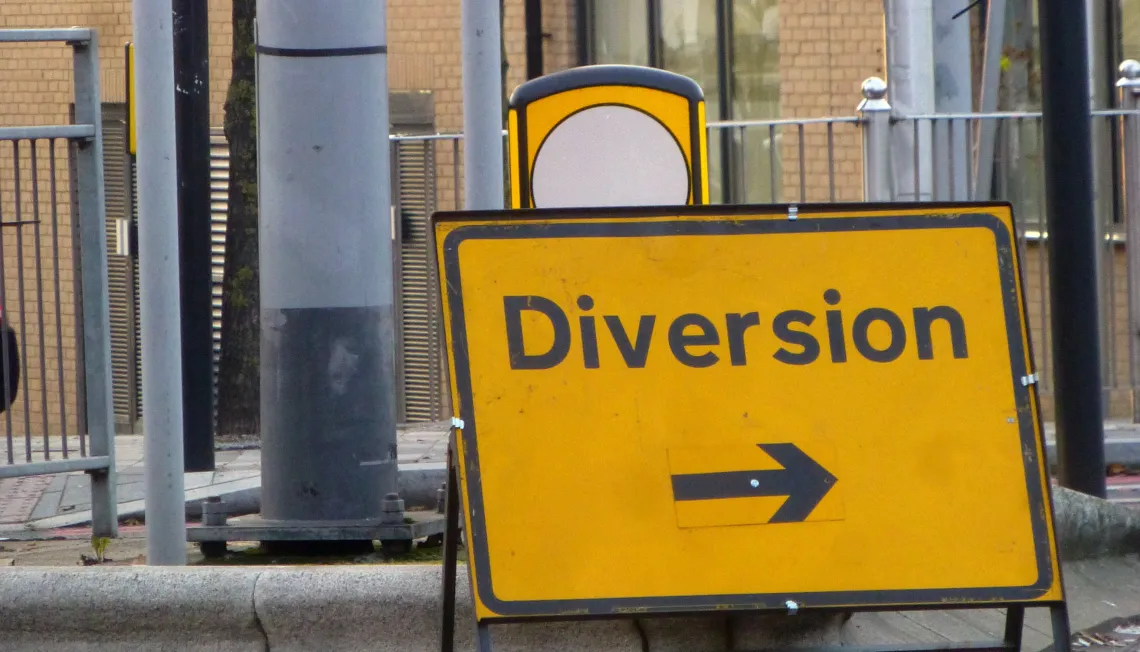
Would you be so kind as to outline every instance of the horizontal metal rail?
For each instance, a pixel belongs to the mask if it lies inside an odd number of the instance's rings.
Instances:
[[[61,125],[14,127],[0,127],[0,141],[34,140],[45,139],[74,139],[93,138],[95,134],[95,126],[88,124],[81,124],[77,125]]]
[[[0,479],[37,475],[41,475],[110,469],[111,458],[107,456],[94,456],[73,459],[49,461],[32,463],[23,463],[12,465],[0,465]]]
[[[917,120],[936,121],[963,120],[1006,120],[1029,119],[1042,119],[1043,115],[1041,112],[1025,112],[1007,111],[1005,112],[975,113],[950,113],[920,114],[893,116],[892,119],[896,121],[913,121]],[[1132,116],[1140,116],[1140,111],[1128,109],[1103,109],[1089,112],[1091,118],[1102,118]]]
[[[408,142],[431,141],[447,141],[462,140],[464,137],[463,133],[435,133],[437,134],[414,135],[389,135],[389,142]],[[501,134],[505,137],[509,134],[504,129]]]
[[[743,120],[711,121],[707,122],[707,128],[712,129],[781,126],[796,126],[818,124],[853,124],[861,122],[861,118],[857,116],[840,116],[838,117],[804,118],[775,119],[771,120]]]
[[[87,28],[64,28],[60,29],[10,29],[0,30],[0,42],[14,43],[19,42],[33,43],[38,42],[83,42],[92,40],[92,30]]]

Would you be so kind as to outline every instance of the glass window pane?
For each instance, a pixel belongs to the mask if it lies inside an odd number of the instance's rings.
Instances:
[[[647,0],[599,0],[593,4],[594,40],[594,63],[605,64],[648,65],[648,33]]]
[[[778,118],[780,106],[778,0],[735,0],[733,16],[734,66],[733,73],[733,117],[737,120]]]
[[[707,121],[718,121],[721,116],[719,98],[716,5],[718,0],[661,0],[660,5],[661,40],[660,44],[661,68],[692,78],[701,86],[705,96]],[[710,198],[713,203],[722,202],[722,194],[719,131],[714,129],[709,133],[709,168]]]
[[[780,116],[779,33],[778,0],[733,0],[733,118],[737,120],[758,120],[775,119]],[[781,154],[794,155],[797,150],[781,151],[780,144],[787,138],[786,129],[777,129],[774,143],[771,130],[763,126],[752,126],[740,131],[734,141],[734,162],[736,183],[742,185],[737,196],[747,202],[772,202],[780,196],[771,186],[782,181]]]
[[[719,86],[717,76],[717,51],[716,0],[661,0],[661,62],[663,68],[692,78],[702,87],[707,101],[709,119],[717,120],[720,116],[716,99]]]

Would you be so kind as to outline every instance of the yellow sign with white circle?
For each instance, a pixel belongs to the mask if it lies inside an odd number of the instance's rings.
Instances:
[[[509,100],[510,175],[512,208],[565,208],[708,204],[708,182],[705,104],[701,86],[687,77],[655,68],[621,65],[600,65],[575,68],[531,80],[518,87]]]

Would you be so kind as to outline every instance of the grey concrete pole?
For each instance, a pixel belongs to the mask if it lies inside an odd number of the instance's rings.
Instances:
[[[939,113],[954,113],[963,114],[972,112],[972,73],[970,19],[968,13],[954,18],[962,10],[955,3],[933,2],[934,40],[934,68],[935,110]],[[971,126],[969,121],[943,121],[934,137],[938,141],[933,150],[939,154],[934,157],[936,199],[962,201],[969,200],[971,187],[969,180],[971,148]]]
[[[374,0],[258,0],[257,13],[261,316],[262,517],[274,521],[348,521],[380,518],[385,494],[397,489],[394,302],[389,173],[389,127],[385,3]]]
[[[148,565],[182,565],[186,563],[185,494],[183,468],[183,408],[182,397],[177,168],[175,118],[175,91],[171,0],[133,0],[135,59],[139,220],[140,298],[144,409],[143,414],[145,465],[145,511],[147,542]]]
[[[1000,80],[1000,62],[1005,42],[1005,35],[1007,0],[988,0],[985,24],[985,41],[979,105],[981,113],[992,113],[997,111]],[[977,201],[991,200],[997,128],[998,124],[995,119],[981,119],[978,125],[978,142],[975,154],[972,198]]]
[[[885,4],[885,17],[888,77],[891,88],[891,107],[895,116],[904,118],[917,115],[929,115],[935,112],[933,0],[888,0]],[[928,201],[932,199],[933,182],[932,125],[931,120],[903,121],[898,129],[892,129],[890,135],[892,154],[895,195],[899,201]]]
[[[502,209],[504,205],[503,122],[503,103],[504,91],[501,78],[501,50],[499,10],[498,0],[462,0],[461,10],[462,30],[461,48],[462,52],[465,194],[465,207],[469,210],[489,210]]]

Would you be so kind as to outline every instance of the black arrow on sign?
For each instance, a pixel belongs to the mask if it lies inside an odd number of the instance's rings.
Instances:
[[[769,522],[773,523],[804,522],[837,481],[836,477],[792,443],[771,444],[757,444],[757,446],[781,465],[783,469],[756,471],[740,471],[713,473],[672,475],[672,483],[675,502],[733,498],[787,496],[786,500]]]

